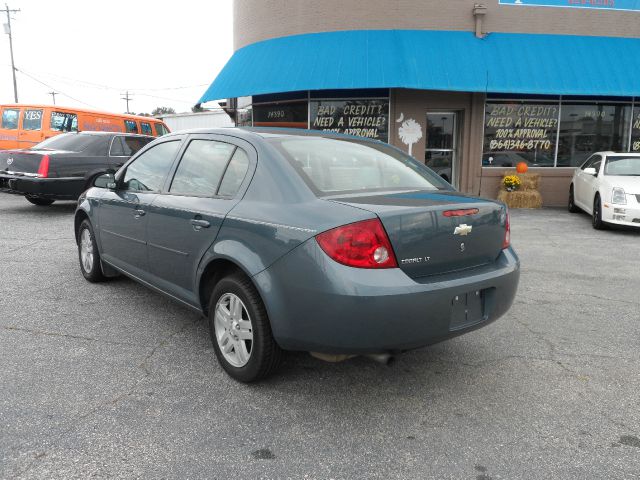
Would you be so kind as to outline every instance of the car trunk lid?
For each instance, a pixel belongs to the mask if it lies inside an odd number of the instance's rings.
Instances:
[[[375,213],[381,220],[392,244],[399,267],[408,275],[414,278],[476,267],[495,261],[502,249],[505,235],[506,208],[499,203],[469,196],[456,192],[434,191],[411,191],[413,192],[343,195],[326,199],[345,204]]]
[[[18,150],[10,151],[0,151],[0,173],[12,173],[18,175],[34,176],[38,174],[42,158],[51,152],[41,151]]]

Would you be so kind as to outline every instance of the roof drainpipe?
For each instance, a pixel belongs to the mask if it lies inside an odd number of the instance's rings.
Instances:
[[[482,28],[483,19],[487,12],[487,7],[482,4],[474,4],[473,14],[475,21],[475,36],[481,39],[485,37],[485,33],[483,33]]]

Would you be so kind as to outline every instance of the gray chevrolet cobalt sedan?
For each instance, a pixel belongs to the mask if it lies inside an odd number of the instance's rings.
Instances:
[[[513,302],[519,279],[519,259],[511,248],[508,211],[503,204],[459,193],[427,167],[387,144],[342,135],[278,129],[220,129],[187,131],[163,136],[142,149],[115,173],[99,177],[92,188],[81,195],[74,220],[82,275],[93,283],[121,273],[207,316],[215,354],[228,374],[244,383],[262,378],[277,369],[285,350],[308,351],[328,359],[360,355],[391,355],[438,342],[483,326],[502,316]]]

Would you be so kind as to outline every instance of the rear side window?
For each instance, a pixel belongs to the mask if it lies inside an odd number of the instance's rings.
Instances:
[[[123,189],[130,191],[160,191],[180,145],[180,140],[166,142],[156,145],[143,153],[128,166],[123,181]]]
[[[2,114],[2,129],[17,129],[18,127],[19,110],[15,109],[5,109]]]
[[[145,122],[141,122],[140,125],[142,134],[148,135],[152,135],[152,129],[150,124]]]
[[[139,133],[137,124],[135,121],[131,120],[124,120],[125,128],[126,133]]]
[[[123,156],[130,157],[152,140],[148,138],[115,136],[113,140],[110,151],[110,156]]]
[[[157,136],[161,136],[166,134],[169,133],[168,129],[161,123],[156,123],[155,126]]]
[[[237,148],[228,166],[218,191],[218,195],[223,196],[234,196],[239,189],[247,173],[249,165],[249,159],[245,151],[240,148]]]
[[[72,113],[60,112],[52,111],[51,116],[50,129],[54,131],[65,132],[78,132],[77,123],[77,115]]]
[[[185,151],[180,163],[177,169],[169,191],[176,194],[202,196],[214,196],[218,189],[219,184],[231,157],[236,147],[230,144],[216,141],[204,140],[192,140]]]
[[[126,156],[130,156],[136,153],[146,145],[152,141],[152,138],[134,137],[121,137],[122,143],[123,143],[124,153]]]
[[[43,110],[39,109],[25,109],[23,115],[23,130],[28,130],[32,131],[37,130],[41,130],[43,114]]]

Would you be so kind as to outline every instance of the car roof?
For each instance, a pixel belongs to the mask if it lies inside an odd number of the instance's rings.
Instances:
[[[150,135],[139,134],[120,132],[95,131],[94,131],[82,131],[78,132],[65,132],[66,134],[71,135],[90,135],[97,136],[122,135],[138,137],[149,138],[156,138]]]
[[[220,128],[209,128],[187,129],[169,133],[163,137],[174,135],[201,134],[209,134],[232,135],[246,139],[257,138],[274,138],[291,136],[300,137],[308,137],[354,139],[360,141],[366,141],[374,143],[385,143],[378,140],[332,132],[325,131],[290,128],[266,127],[222,127]]]
[[[640,156],[640,152],[625,152],[605,151],[597,151],[599,152],[594,152],[593,155],[599,155],[607,157],[612,156]]]

